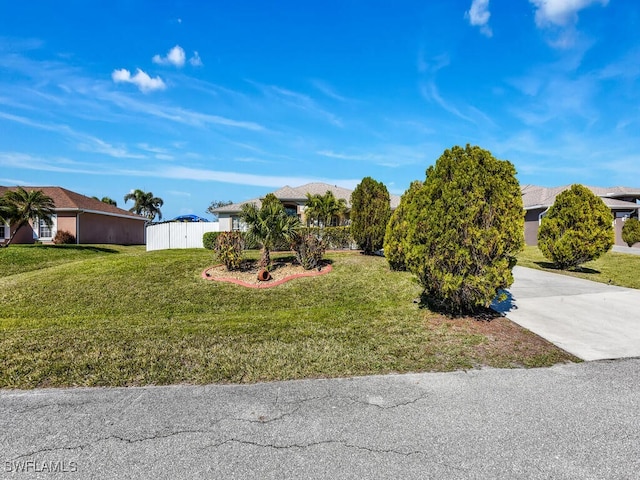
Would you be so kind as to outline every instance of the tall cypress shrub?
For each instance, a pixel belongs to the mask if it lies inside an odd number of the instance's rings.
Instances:
[[[488,307],[500,289],[509,287],[513,283],[512,268],[515,264],[515,256],[524,246],[524,213],[519,184],[515,176],[515,168],[510,162],[496,159],[490,152],[479,147],[468,145],[464,148],[457,146],[444,152],[434,165],[429,167],[423,187],[414,196],[406,213],[408,229],[406,237],[406,259],[409,270],[416,275],[423,289],[426,301],[431,305],[455,313],[471,312],[481,307]]]
[[[365,177],[352,193],[351,198],[351,235],[364,253],[370,255],[383,247],[386,226],[391,214],[390,203],[390,197],[386,186],[370,177]]]

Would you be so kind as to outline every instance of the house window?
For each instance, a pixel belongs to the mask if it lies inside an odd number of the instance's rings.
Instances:
[[[297,206],[295,205],[284,205],[284,209],[287,215],[292,216],[297,216]]]
[[[38,234],[40,238],[51,238],[52,236],[52,227],[48,225],[47,224],[44,220],[40,219],[39,222],[39,232]]]
[[[232,219],[232,231],[246,231],[247,229],[247,225],[240,217],[234,216],[230,218]]]
[[[8,228],[6,228],[5,224],[0,223],[0,239],[5,239],[6,237],[6,233],[8,230]]]
[[[51,226],[47,225],[48,224],[41,219],[38,219],[36,223],[37,229],[37,235],[40,240],[45,240],[52,239],[56,232],[56,226],[55,228],[57,218],[56,215],[52,215],[51,220]]]

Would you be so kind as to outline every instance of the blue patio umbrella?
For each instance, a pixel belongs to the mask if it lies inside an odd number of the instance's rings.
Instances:
[[[171,221],[184,222],[209,222],[209,220],[205,218],[203,218],[193,214],[187,214],[185,215],[181,215],[176,217]]]

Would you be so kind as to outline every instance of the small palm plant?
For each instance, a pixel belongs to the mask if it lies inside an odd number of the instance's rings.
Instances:
[[[259,267],[268,269],[271,265],[270,251],[276,246],[284,242],[290,243],[297,237],[301,223],[297,217],[288,215],[280,201],[272,194],[268,194],[265,198],[260,208],[251,203],[243,205],[241,215],[243,220],[247,226],[246,237],[249,242],[256,241],[262,245]]]

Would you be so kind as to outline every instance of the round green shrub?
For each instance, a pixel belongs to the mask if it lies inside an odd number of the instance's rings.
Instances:
[[[548,212],[542,219],[538,235],[538,247],[545,257],[551,261],[560,269],[568,269],[598,258],[611,249],[615,241],[615,235],[613,227],[613,218],[610,210],[604,203],[602,199],[583,186],[575,183],[571,188],[559,194]]]
[[[636,243],[640,242],[640,221],[635,218],[631,218],[626,220],[623,226],[622,231],[622,238],[625,243],[630,247]]]

